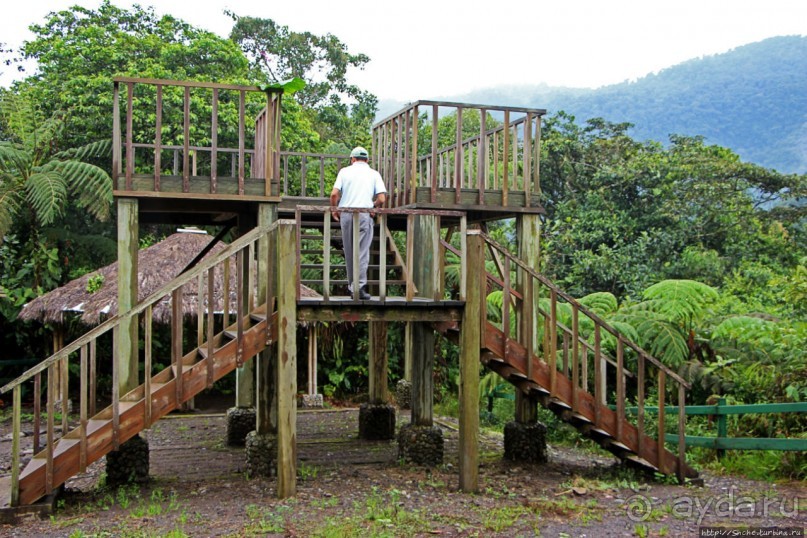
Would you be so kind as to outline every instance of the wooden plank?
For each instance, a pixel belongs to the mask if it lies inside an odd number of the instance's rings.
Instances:
[[[296,444],[297,347],[296,342],[296,290],[298,278],[294,242],[294,226],[285,221],[279,221],[277,245],[278,319],[277,401],[278,428],[277,471],[277,494],[280,499],[296,495],[296,467],[297,463]]]
[[[478,204],[483,205],[485,204],[486,175],[487,171],[486,160],[487,150],[486,123],[487,110],[484,108],[480,108],[480,132],[477,150],[477,186],[479,195]]]
[[[131,190],[132,177],[134,170],[134,148],[132,144],[133,140],[133,84],[127,84],[127,100],[126,123],[126,167],[125,174],[126,178],[125,183],[127,190]]]
[[[478,477],[479,453],[478,443],[479,433],[479,383],[480,351],[482,338],[481,327],[484,321],[481,316],[485,299],[486,285],[484,277],[484,241],[478,233],[471,233],[468,238],[467,254],[469,271],[468,280],[468,294],[466,306],[463,312],[462,328],[460,336],[459,441],[459,488],[465,492],[476,492],[479,486]]]
[[[245,91],[241,90],[239,93],[239,124],[238,128],[239,136],[238,161],[238,195],[244,195],[245,167]]]
[[[659,456],[658,460],[655,462],[658,468],[664,473],[662,453],[664,452],[665,432],[665,415],[664,410],[666,391],[666,375],[664,369],[658,369],[658,397],[659,407],[657,437],[657,449],[656,451]]]
[[[572,358],[571,362],[572,370],[572,383],[573,389],[571,403],[573,412],[578,412],[578,390],[580,386],[579,343],[579,310],[576,304],[572,304]]]
[[[331,288],[330,278],[331,270],[331,242],[332,232],[331,230],[332,214],[329,208],[323,215],[323,297],[327,302],[330,298]]]
[[[624,342],[622,338],[618,338],[616,354],[617,355],[616,380],[617,431],[617,440],[621,440],[623,432],[623,426],[626,421],[625,408],[625,392],[624,359]]]
[[[154,183],[153,185],[155,193],[160,191],[161,168],[162,138],[162,119],[163,97],[163,85],[157,85],[156,90],[156,106],[155,129],[154,160]]]
[[[430,176],[429,181],[431,192],[430,200],[432,203],[436,202],[437,180],[436,166],[437,162],[438,134],[438,123],[439,107],[435,104],[432,108],[432,129],[431,152],[431,166],[429,172]]]
[[[387,243],[388,238],[387,219],[387,214],[381,214],[378,216],[379,228],[379,281],[379,299],[382,303],[385,302],[387,293]]]
[[[387,376],[388,374],[387,331],[388,327],[386,322],[382,321],[369,322],[369,344],[368,387],[369,404],[385,404],[389,401]]]
[[[463,116],[463,107],[458,107],[457,112],[456,141],[454,178],[455,198],[455,203],[459,204],[461,199],[461,192],[463,173],[463,168],[464,160],[462,140],[463,136],[462,128]]]
[[[185,85],[184,92],[183,109],[184,113],[183,126],[183,152],[182,187],[182,192],[189,192],[190,178],[190,162],[189,164],[190,155],[190,87]]]
[[[152,404],[151,393],[152,389],[151,385],[153,365],[153,308],[149,305],[144,314],[144,359],[145,363],[144,368],[144,398],[145,402],[144,411],[144,423],[149,427],[152,423]]]
[[[20,452],[21,418],[22,409],[21,400],[21,395],[22,387],[18,385],[13,388],[12,400],[13,402],[12,411],[13,415],[12,422],[11,475],[11,506],[19,506],[19,486],[20,464]]]
[[[677,478],[682,485],[686,479],[684,469],[686,458],[685,453],[686,445],[685,447],[686,421],[685,408],[686,404],[685,399],[685,390],[683,386],[679,385],[678,388],[678,402],[679,406],[678,427],[678,460],[676,470]],[[807,446],[807,440],[805,440],[805,446]]]
[[[184,399],[182,367],[183,349],[183,329],[182,286],[173,291],[171,297],[171,349],[172,363],[176,378],[175,384],[177,405],[181,405]]]
[[[120,84],[116,80],[113,84],[113,116],[112,161],[112,166],[111,173],[113,186],[113,190],[118,190],[119,186],[119,177],[121,172],[122,160],[121,130],[120,105]],[[128,185],[125,187],[128,189]]]
[[[81,347],[80,358],[80,391],[79,399],[80,417],[79,421],[80,441],[80,463],[79,465],[81,472],[85,471],[87,466],[87,442],[86,435],[88,416],[87,396],[88,392],[88,354],[87,345]]]
[[[219,94],[219,88],[213,88],[211,108],[211,159],[210,182],[210,193],[215,194],[217,191],[218,165],[217,167],[218,151],[218,116]]]

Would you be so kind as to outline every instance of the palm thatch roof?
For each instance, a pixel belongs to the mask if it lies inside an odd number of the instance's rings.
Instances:
[[[68,315],[77,315],[84,324],[91,326],[99,324],[106,318],[117,314],[117,281],[118,261],[76,279],[29,302],[22,309],[18,319],[25,320],[36,320],[43,323],[62,324]],[[178,275],[214,239],[205,233],[182,231],[171,235],[162,241],[140,251],[138,259],[139,302],[158,290]],[[195,317],[198,310],[197,280],[194,279],[183,287],[182,307],[185,316]],[[169,323],[171,310],[169,295],[153,306],[153,319],[158,323]],[[214,290],[217,304],[213,305],[216,312],[223,311],[223,271],[220,267],[215,271]],[[235,307],[236,274],[234,258],[230,262],[229,287],[231,298],[230,306],[231,312]],[[213,256],[225,248],[226,244],[218,242],[204,258]],[[305,287],[301,293],[308,295],[315,292]]]

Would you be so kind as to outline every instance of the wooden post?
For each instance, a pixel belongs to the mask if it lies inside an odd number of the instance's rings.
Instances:
[[[426,426],[433,426],[433,375],[435,335],[430,323],[414,322],[412,326],[412,411],[411,420],[413,425]],[[414,283],[420,296],[432,299],[440,289],[438,264],[439,228],[439,217],[430,215],[419,215],[415,217],[413,238],[409,247],[412,253],[407,252],[408,259],[419,261],[410,265],[410,269]]]
[[[256,361],[246,361],[242,366],[236,369],[236,407],[243,408],[250,408],[255,406],[255,393]],[[238,235],[241,236],[253,229],[256,224],[251,216],[246,214],[240,214],[238,218]],[[236,301],[236,304],[244,304],[251,292],[247,287],[247,283],[249,279],[241,278],[241,288],[236,290],[236,292],[242,301]],[[243,313],[236,307],[235,322],[238,324]],[[236,272],[243,275],[244,268],[239,266],[238,262],[236,262]],[[244,256],[237,256],[237,260],[244,260]],[[248,262],[243,264],[248,266]]]
[[[270,433],[276,429],[276,420],[272,419],[273,407],[273,401],[276,384],[272,367],[272,349],[268,348],[258,354],[255,359],[256,377],[256,430],[259,435]],[[271,315],[271,295],[268,284],[268,274],[270,270],[270,261],[274,258],[273,254],[276,248],[274,241],[274,232],[263,235],[258,241],[258,272],[257,276],[258,304],[266,304],[266,312],[267,320]],[[260,204],[258,208],[258,225],[267,227],[277,220],[277,209],[275,204]]]
[[[138,199],[119,198],[117,202],[118,268],[118,315],[123,314],[138,303],[138,262],[139,228]],[[119,368],[119,394],[125,394],[139,385],[138,376],[138,321],[135,316],[121,321],[117,335],[117,360]]]
[[[369,404],[386,404],[388,400],[388,364],[387,341],[387,322],[383,321],[369,321],[369,345],[370,349],[369,370]]]
[[[479,379],[481,336],[481,317],[483,296],[485,292],[484,267],[484,246],[482,236],[476,231],[471,231],[468,237],[467,261],[468,265],[467,296],[461,329],[460,342],[459,435],[459,460],[460,490],[471,493],[478,489],[478,464],[479,458],[478,447],[479,425]]]
[[[297,372],[296,313],[296,290],[298,283],[296,256],[295,225],[290,221],[280,221],[277,234],[277,268],[278,333],[277,382],[277,413],[278,419],[277,492],[280,499],[296,495],[296,399],[297,387],[296,378]]]
[[[517,288],[523,299],[519,313],[519,340],[526,345],[528,353],[527,370],[527,375],[531,380],[533,376],[533,368],[532,357],[538,337],[536,320],[540,318],[538,311],[538,298],[533,294],[534,287],[531,275],[520,269],[517,272]],[[522,214],[517,216],[516,224],[519,258],[525,262],[528,266],[537,270],[540,266],[540,219],[538,214]],[[520,390],[516,390],[515,420],[524,424],[537,422],[537,402],[526,395]]]

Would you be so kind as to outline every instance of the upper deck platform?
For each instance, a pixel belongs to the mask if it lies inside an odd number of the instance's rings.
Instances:
[[[298,205],[327,205],[331,187],[340,168],[350,163],[347,155],[301,153],[280,146],[282,90],[224,84],[117,77],[114,81],[113,154],[114,196],[138,198],[142,220],[162,223],[213,224],[236,214],[255,213],[258,203],[277,203],[281,214],[291,214]],[[540,203],[540,126],[545,110],[420,100],[376,124],[372,133],[371,164],[380,171],[388,189],[388,208],[463,210],[472,221],[499,219],[519,213],[543,213]]]

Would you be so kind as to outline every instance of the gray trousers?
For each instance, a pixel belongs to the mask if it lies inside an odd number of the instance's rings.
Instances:
[[[367,272],[369,263],[370,247],[372,243],[374,231],[373,220],[369,213],[358,213],[359,221],[359,284],[360,288],[365,286],[367,282]],[[344,251],[347,269],[348,287],[352,294],[353,288],[353,254],[354,250],[353,239],[353,213],[342,213],[340,216],[340,221]]]

